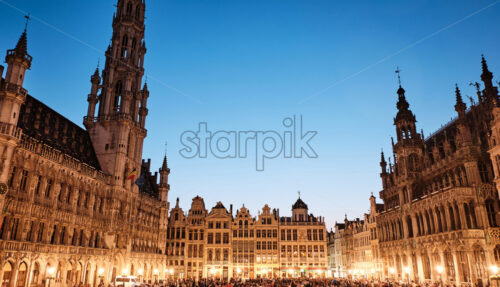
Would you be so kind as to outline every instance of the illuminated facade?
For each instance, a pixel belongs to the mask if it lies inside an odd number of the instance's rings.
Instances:
[[[383,276],[406,280],[431,281],[442,280],[447,283],[460,285],[479,282],[486,284],[500,262],[500,224],[498,200],[499,165],[500,111],[497,87],[493,86],[492,80],[493,76],[482,57],[482,72],[483,90],[476,82],[478,100],[467,109],[457,85],[455,93],[457,117],[427,138],[417,132],[415,116],[409,108],[404,89],[400,86],[398,90],[397,114],[394,120],[397,138],[393,145],[393,164],[388,165],[383,154],[381,159],[383,191],[379,192],[385,206],[376,219]]]
[[[95,285],[102,281],[106,284],[119,275],[136,275],[146,282],[153,282],[165,275],[166,232],[168,216],[168,169],[165,157],[159,180],[150,171],[150,162],[142,161],[142,145],[146,135],[145,122],[148,111],[146,105],[149,94],[146,85],[142,86],[143,64],[146,51],[144,40],[144,17],[145,5],[142,0],[119,0],[113,20],[113,35],[106,53],[106,64],[101,74],[97,68],[91,79],[91,90],[88,96],[88,113],[84,120],[84,130],[30,95],[23,87],[26,70],[31,67],[32,57],[28,54],[26,29],[22,34],[15,48],[6,52],[7,69],[0,67],[0,280],[5,287],[44,286],[50,283],[60,286],[74,286],[80,283]]]
[[[232,206],[227,210],[222,203],[218,202],[209,212],[205,209],[203,199],[195,197],[188,215],[184,215],[182,210],[177,205],[171,211],[169,221],[169,232],[167,245],[172,247],[168,252],[168,268],[171,278],[224,278],[272,278],[305,276],[312,277],[327,277],[326,232],[324,220],[320,217],[315,217],[308,213],[307,205],[300,199],[292,206],[292,217],[280,217],[277,210],[265,205],[257,217],[252,217],[247,208],[243,206],[233,214]],[[189,230],[197,230],[192,237]],[[182,233],[183,228],[187,230],[186,235]]]
[[[486,285],[492,276],[497,276],[500,263],[500,215],[499,211],[500,165],[500,106],[497,87],[493,86],[492,75],[484,58],[482,58],[482,74],[483,90],[479,83],[474,83],[477,93],[477,103],[471,98],[472,105],[467,109],[458,86],[455,91],[457,117],[425,139],[422,132],[417,132],[415,116],[409,108],[404,89],[400,86],[398,90],[397,114],[394,120],[397,138],[392,144],[393,150],[392,162],[382,154],[380,164],[383,189],[379,194],[384,204],[376,204],[374,196],[370,198],[371,214],[362,221],[347,221],[343,224],[336,224],[335,245],[341,252],[340,261],[341,269],[340,276],[369,277],[371,272],[367,272],[369,259],[376,278],[422,282],[442,281],[447,284],[461,285],[480,284]]]

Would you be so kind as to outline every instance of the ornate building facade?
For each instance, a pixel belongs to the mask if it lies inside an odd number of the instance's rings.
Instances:
[[[190,210],[186,216],[178,205],[171,211],[169,220],[167,246],[171,246],[168,251],[168,269],[170,278],[245,278],[271,278],[304,276],[313,277],[323,277],[327,275],[327,251],[326,247],[327,239],[324,219],[309,214],[307,205],[299,198],[292,208],[292,217],[280,217],[277,210],[265,205],[257,217],[252,217],[248,209],[244,205],[233,214],[232,205],[228,211],[220,201],[209,211],[205,209],[205,205],[201,197],[194,197]],[[189,235],[183,235],[184,228]]]
[[[376,232],[379,248],[379,259],[382,264],[381,274],[385,277],[405,280],[426,281],[442,281],[451,284],[461,285],[478,282],[486,283],[500,262],[500,254],[498,190],[500,155],[499,141],[500,113],[498,90],[493,85],[491,72],[482,57],[482,75],[483,89],[476,83],[478,100],[467,109],[458,86],[455,92],[457,117],[425,139],[423,133],[417,132],[416,119],[406,99],[405,90],[400,86],[398,90],[397,114],[394,120],[397,138],[393,145],[392,163],[388,164],[383,153],[380,164],[383,189],[380,193],[384,207],[376,219]]]
[[[165,276],[166,232],[168,220],[168,180],[169,170],[165,159],[159,175],[150,173],[150,161],[142,161],[142,147],[146,133],[145,124],[149,94],[146,84],[142,87],[143,67],[145,53],[144,32],[145,4],[143,0],[118,0],[112,24],[113,36],[106,52],[106,64],[101,74],[97,68],[91,79],[88,112],[84,119],[85,130],[68,120],[29,94],[22,86],[33,59],[28,53],[26,29],[22,34],[15,48],[7,51],[5,76],[4,67],[0,67],[0,281],[7,286],[43,286],[49,283],[59,286],[73,286],[80,283],[95,285],[102,281],[107,283],[119,275],[136,275],[149,282]]]

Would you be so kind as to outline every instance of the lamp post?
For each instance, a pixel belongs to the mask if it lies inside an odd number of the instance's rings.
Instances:
[[[410,269],[407,265],[405,268],[404,266],[404,270],[406,274],[407,281],[408,285],[410,281],[409,276]]]
[[[389,267],[389,271],[394,281],[395,279],[395,268],[391,267],[390,269]]]
[[[159,273],[158,269],[154,269],[153,272],[154,278],[156,283],[157,280],[158,282],[158,277]]]
[[[143,269],[139,269],[138,271],[139,281],[143,282],[142,281],[142,279],[144,271]]]
[[[438,272],[440,279],[440,286],[442,286],[442,275],[441,275],[443,271],[443,267],[441,265],[437,265],[439,266],[436,266],[436,271]]]
[[[47,272],[47,277],[46,275],[48,282],[48,287],[50,287],[50,280],[55,278],[55,267],[48,267]]]
[[[492,265],[491,264],[490,269],[495,277],[496,284],[498,287],[498,281],[496,277],[497,277],[498,273],[498,267],[496,265]],[[488,276],[488,285],[490,285],[490,277],[492,276]]]
[[[100,279],[100,284],[104,284],[103,280],[104,276],[104,268],[99,268],[98,271],[98,276]]]

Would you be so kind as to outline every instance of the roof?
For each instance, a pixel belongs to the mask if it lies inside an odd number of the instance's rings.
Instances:
[[[298,198],[296,202],[293,204],[292,209],[308,209],[308,206],[300,199],[302,198]]]
[[[143,184],[140,186],[139,191],[154,197],[158,197],[159,193],[156,174],[152,175],[149,168],[150,166],[147,162],[143,161],[141,165],[141,173],[140,175],[143,179]]]
[[[222,203],[222,202],[219,201],[213,208],[214,209],[226,209]]]
[[[18,127],[22,129],[23,133],[42,142],[47,145],[75,158],[96,169],[101,170],[100,166],[89,135],[87,131],[55,111],[40,101],[29,95],[27,95],[25,103],[21,105],[18,123]]]

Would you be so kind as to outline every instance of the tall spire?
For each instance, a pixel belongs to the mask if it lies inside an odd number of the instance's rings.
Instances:
[[[409,107],[409,105],[405,97],[405,91],[402,87],[401,85],[401,81],[400,74],[401,71],[398,66],[397,68],[395,71],[395,72],[397,75],[398,79],[398,83],[399,87],[397,91],[398,97],[397,107],[400,112],[407,111],[408,111]],[[399,111],[398,114],[399,116]]]
[[[163,164],[162,165],[161,170],[167,170],[168,168],[167,160],[167,156],[165,155],[163,160]]]
[[[455,91],[456,95],[456,100],[455,109],[460,116],[464,114],[466,109],[466,105],[463,101],[460,90],[458,87],[457,83]]]
[[[489,71],[486,60],[485,61],[484,55],[481,55],[482,71],[481,78],[484,83],[486,88],[491,87],[492,85],[492,80],[493,76],[491,72]]]
[[[31,64],[32,58],[28,53],[27,50],[27,29],[25,28],[20,37],[14,49],[8,50],[7,53],[7,57],[12,56],[27,61],[28,66],[28,70]]]
[[[382,171],[382,172],[384,175],[387,171],[386,167],[387,165],[384,154],[383,149],[381,152],[381,159],[380,164]]]

